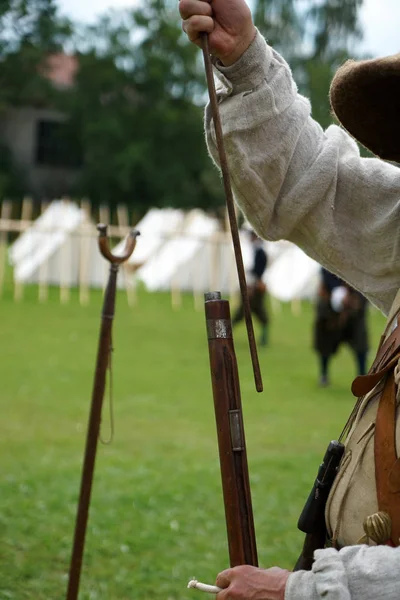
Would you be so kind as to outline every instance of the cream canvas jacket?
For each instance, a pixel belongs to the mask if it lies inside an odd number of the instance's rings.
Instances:
[[[215,71],[222,122],[235,199],[250,223],[262,238],[270,240],[286,239],[292,241],[318,262],[362,292],[371,302],[387,314],[400,287],[400,169],[378,159],[361,159],[356,142],[342,129],[333,125],[325,131],[312,119],[310,101],[299,95],[288,65],[258,34],[247,52],[233,66],[225,67],[215,61]],[[316,551],[312,572],[302,571],[290,574],[284,600],[398,600],[400,596],[400,548],[374,547],[356,544],[357,529],[349,545],[340,550],[328,549]],[[206,107],[205,122],[208,149],[214,161],[218,163],[214,130],[209,107]],[[335,504],[331,511],[334,519]]]

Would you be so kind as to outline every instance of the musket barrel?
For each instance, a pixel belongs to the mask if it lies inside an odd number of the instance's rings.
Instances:
[[[218,442],[223,493],[230,560],[231,567],[245,564],[258,566],[258,562],[248,467],[238,371],[233,341],[229,302],[221,299],[220,292],[213,292],[205,295],[205,310],[211,374]]]

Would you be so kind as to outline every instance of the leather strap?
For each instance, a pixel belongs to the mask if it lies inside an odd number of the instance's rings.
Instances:
[[[395,357],[393,357],[390,361],[385,367],[378,371],[374,373],[368,373],[367,375],[361,376],[356,377],[352,383],[351,390],[354,396],[359,397],[363,396],[371,391],[379,382],[386,373],[395,366],[398,361],[400,357],[400,351]]]
[[[400,534],[400,461],[397,457],[396,444],[396,387],[394,379],[394,371],[388,374],[380,400],[376,419],[374,448],[375,462],[375,474],[378,504],[380,510],[388,513],[392,521],[392,532],[391,539],[394,546],[399,546]]]
[[[383,343],[380,344],[377,354],[369,371],[373,373],[381,369],[394,355],[400,348],[400,326],[397,326]]]
[[[384,342],[380,344],[377,354],[367,375],[356,377],[352,384],[351,390],[354,396],[359,397],[364,395],[373,389],[383,376],[384,374],[388,372],[400,357],[400,326],[399,324]]]

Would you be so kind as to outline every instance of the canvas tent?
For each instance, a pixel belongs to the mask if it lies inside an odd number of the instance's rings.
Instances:
[[[286,242],[281,251],[274,259],[271,265],[267,270],[264,279],[271,296],[283,302],[300,299],[312,299],[316,296],[319,280],[320,265],[315,261],[309,257],[299,248],[296,245]]]
[[[22,234],[18,238],[9,249],[9,259],[14,268],[14,278],[17,283],[37,283],[44,282],[50,285],[58,285],[67,287],[76,286],[84,279],[87,284],[94,287],[103,287],[108,268],[108,264],[98,251],[96,228],[89,220],[85,212],[72,202],[61,200],[53,201],[39,218]]]
[[[231,275],[233,257],[230,240],[221,230],[217,219],[208,215],[200,210],[196,209],[189,212],[185,217],[180,230],[165,243],[160,249],[137,273],[138,279],[142,281],[149,291],[177,289],[184,291],[203,292],[218,288],[229,289],[229,282]]]
[[[157,253],[163,245],[167,242],[171,235],[174,235],[182,229],[185,218],[185,214],[182,210],[169,208],[162,209],[152,208],[146,214],[134,227],[140,232],[135,249],[128,261],[129,265],[137,267],[145,264],[147,260]],[[125,239],[114,248],[113,252],[118,255],[122,254],[125,243]]]

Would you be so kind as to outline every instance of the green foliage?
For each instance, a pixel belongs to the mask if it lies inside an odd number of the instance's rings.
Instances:
[[[0,118],[7,118],[7,109],[26,106],[40,108],[51,105],[55,91],[43,74],[44,59],[50,53],[61,50],[63,44],[71,33],[70,24],[66,20],[58,18],[55,0],[2,0],[0,8]],[[24,185],[24,175],[18,165],[14,164],[8,149],[2,146],[0,150],[0,197],[20,198],[31,191]]]
[[[64,132],[67,149],[82,148],[81,176],[74,190],[67,192],[89,197],[94,204],[131,204],[141,213],[151,206],[165,206],[214,208],[223,204],[223,194],[217,171],[212,165],[205,149],[201,111],[205,100],[205,83],[200,51],[188,43],[181,30],[175,1],[143,0],[139,9],[110,12],[90,26],[73,26],[59,16],[55,0],[3,0],[0,10],[0,111],[10,106],[49,106],[60,109],[68,118]],[[363,0],[258,0],[255,5],[256,23],[270,42],[277,47],[290,62],[301,91],[311,98],[315,118],[326,127],[331,120],[327,98],[330,79],[335,69],[345,58],[349,43],[358,35],[357,12]],[[43,76],[43,66],[46,56],[65,47],[77,54],[80,66],[74,89],[60,91],[53,88]]]
[[[71,26],[68,20],[59,17],[57,5],[55,0],[2,0],[0,10],[0,54],[4,55],[22,49],[26,46],[33,47],[43,52],[53,52],[62,48],[63,44],[71,35]]]
[[[328,99],[329,86],[334,73],[338,67],[348,56],[350,47],[362,36],[357,16],[364,0],[301,0],[256,0],[255,11],[255,22],[270,43],[279,50],[290,64],[301,93],[310,98],[314,117],[325,129],[332,121]]]
[[[212,583],[218,571],[227,567],[228,559],[204,315],[194,311],[192,298],[185,295],[182,310],[173,311],[168,294],[139,294],[138,306],[129,310],[124,293],[118,293],[114,333],[113,374],[115,422],[115,441],[109,446],[99,445],[81,584],[80,600],[191,600],[185,584],[193,577]],[[27,288],[22,304],[13,302],[11,286],[1,300],[2,320],[0,339],[3,349],[0,437],[2,472],[0,487],[0,520],[2,536],[0,551],[0,598],[47,600],[65,597],[88,416],[100,320],[101,292],[92,295],[90,307],[80,308],[76,292],[69,305],[60,305],[58,291],[50,289],[50,302],[39,304],[37,287]],[[300,317],[292,315],[288,305],[272,317],[270,347],[260,353],[265,392],[255,393],[244,324],[234,331],[239,366],[260,565],[293,567],[304,537],[297,531],[296,522],[328,442],[339,434],[354,403],[349,387],[356,369],[350,352],[344,348],[332,364],[332,388],[317,388],[317,359],[311,348],[312,308],[304,303]],[[375,310],[372,314],[372,348],[377,344],[384,320]],[[103,439],[109,435],[109,409],[106,395],[102,426]]]
[[[55,0],[7,0],[1,5],[0,14],[0,109],[9,106],[42,106],[51,103],[52,87],[43,75],[43,66],[45,57],[50,53],[62,50],[63,45],[71,34],[71,27],[69,22],[58,17]]]
[[[9,151],[7,147],[0,143],[0,198],[15,199],[21,199],[25,193],[24,180],[23,175],[16,167]]]
[[[85,153],[84,171],[77,192],[90,197],[95,202],[128,203],[143,211],[151,206],[208,207],[221,204],[222,198],[216,172],[211,165],[204,146],[201,108],[194,104],[193,98],[201,89],[197,58],[199,53],[185,42],[176,19],[165,4],[155,0],[148,0],[141,9],[118,14],[112,14],[88,29],[80,59],[80,68],[75,89],[68,96],[65,110],[71,115],[70,126],[80,132]]]

